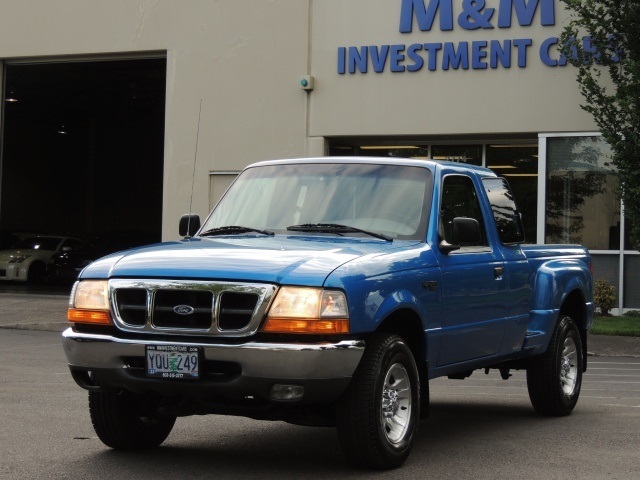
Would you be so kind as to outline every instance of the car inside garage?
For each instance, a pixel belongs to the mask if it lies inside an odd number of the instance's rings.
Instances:
[[[20,62],[4,62],[2,145],[0,172],[0,230],[3,240],[2,249],[7,249],[12,240],[54,235],[80,239],[84,243],[83,260],[127,247],[159,241],[161,235],[166,73],[166,58],[161,56],[154,58],[80,61]],[[55,280],[54,275],[47,275],[46,280]]]

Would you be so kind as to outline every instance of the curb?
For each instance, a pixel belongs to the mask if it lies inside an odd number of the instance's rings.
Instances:
[[[4,325],[0,325],[0,329],[26,330],[29,331],[42,331],[61,332],[65,330],[71,325],[67,322],[52,322],[50,323],[42,323],[22,324]]]

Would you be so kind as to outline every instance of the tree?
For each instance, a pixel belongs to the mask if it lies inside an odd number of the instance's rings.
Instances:
[[[582,233],[584,232],[584,209],[586,200],[606,192],[607,174],[589,167],[598,167],[600,152],[591,146],[593,142],[593,137],[567,137],[562,139],[562,146],[563,154],[558,155],[555,162],[550,162],[548,168],[548,182],[545,233],[548,241],[558,243],[583,243]],[[571,166],[578,163],[587,166],[579,169]]]
[[[613,151],[612,164],[616,167],[632,243],[636,248],[640,247],[640,34],[640,0],[563,0],[572,18],[563,31],[560,40],[562,53],[577,70],[577,80],[586,103],[581,107],[592,115],[603,137],[610,145]]]

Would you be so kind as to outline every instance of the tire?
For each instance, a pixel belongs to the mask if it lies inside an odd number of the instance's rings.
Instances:
[[[578,400],[581,388],[583,368],[583,357],[581,337],[574,321],[570,316],[563,316],[557,325],[551,338],[549,347],[546,353],[532,360],[527,369],[527,383],[530,400],[534,408],[539,414],[547,416],[565,416],[570,414],[574,408]]]
[[[34,285],[39,285],[45,282],[46,274],[46,265],[39,261],[37,261],[30,265],[27,274],[27,283]]]
[[[357,466],[368,468],[387,469],[398,467],[405,461],[411,451],[418,427],[420,415],[420,389],[418,372],[414,358],[410,350],[401,338],[395,335],[379,334],[368,339],[366,349],[349,387],[337,405],[336,420],[339,438],[344,452],[348,459]]]
[[[147,449],[158,447],[169,435],[176,421],[176,417],[170,416],[163,417],[143,411],[144,403],[140,397],[125,391],[108,390],[99,392],[89,392],[89,403],[90,415],[95,432],[101,441],[106,445],[114,449],[133,450]]]

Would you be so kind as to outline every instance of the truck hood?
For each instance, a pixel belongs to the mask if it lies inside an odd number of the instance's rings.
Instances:
[[[331,272],[342,265],[358,258],[369,255],[373,256],[416,245],[417,241],[396,241],[392,243],[379,240],[349,237],[339,238],[332,237],[280,236],[271,237],[196,238],[179,242],[164,243],[153,246],[134,249],[105,257],[89,265],[81,274],[80,278],[147,278],[246,281],[309,286],[320,286]]]

